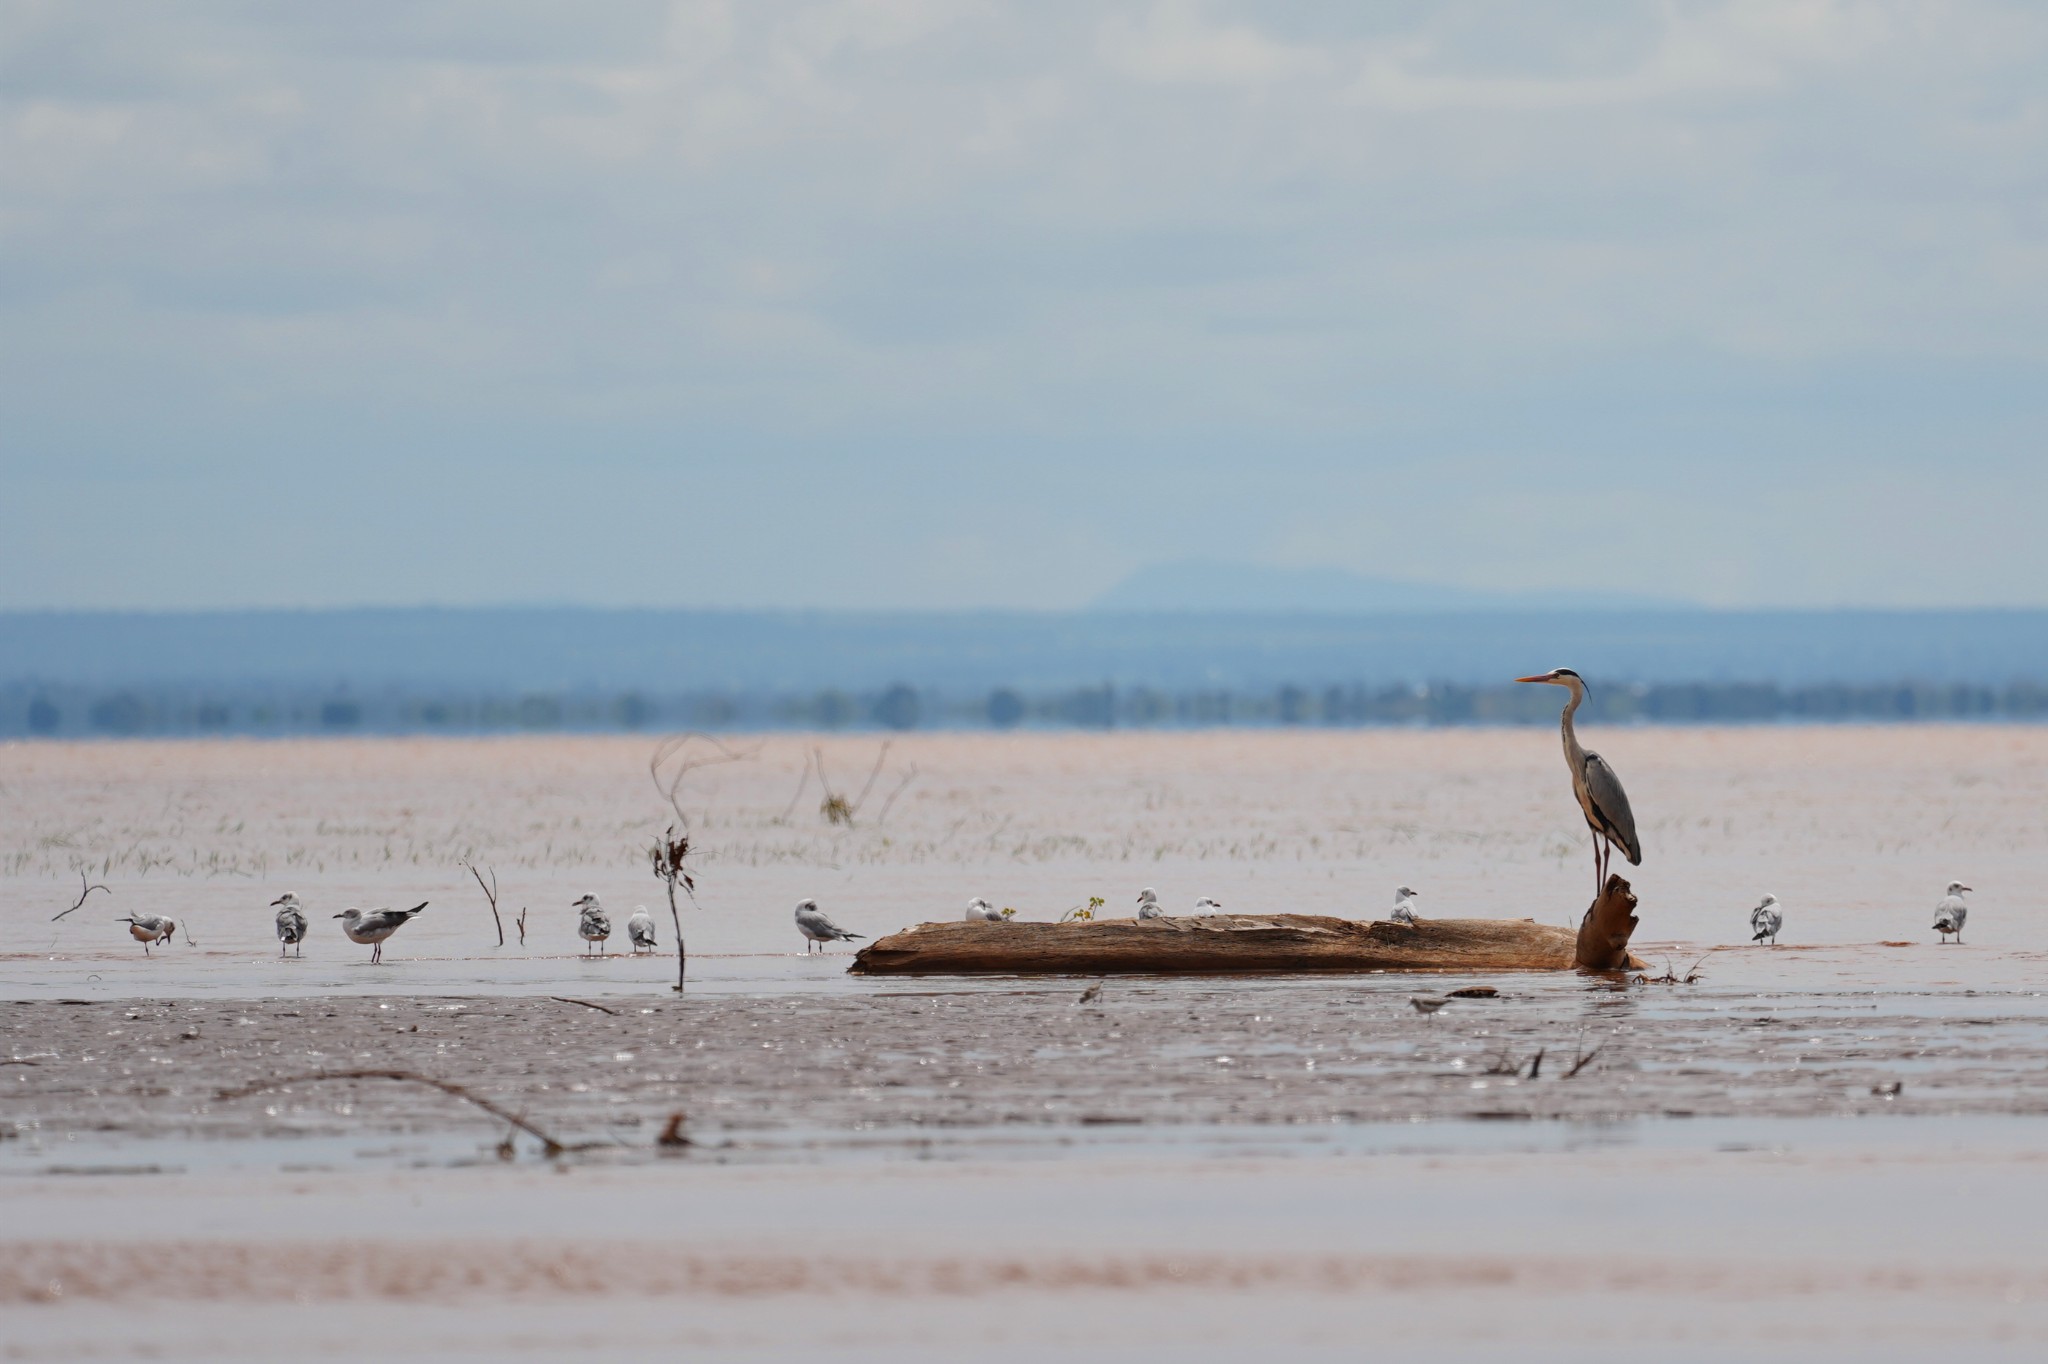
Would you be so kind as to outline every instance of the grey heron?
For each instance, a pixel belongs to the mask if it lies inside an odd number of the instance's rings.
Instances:
[[[579,911],[578,934],[586,943],[586,954],[594,944],[599,955],[604,955],[604,944],[611,934],[611,922],[595,894],[585,894],[571,906]]]
[[[637,906],[627,920],[626,929],[633,952],[637,955],[643,948],[651,952],[658,946],[654,921],[645,906]]]
[[[1158,900],[1156,892],[1153,888],[1147,887],[1142,890],[1137,898],[1137,918],[1141,920],[1161,919],[1168,916]]]
[[[172,919],[160,916],[131,916],[130,915],[116,921],[129,923],[131,936],[144,945],[146,956],[150,955],[149,950],[151,944],[168,940],[174,935],[177,925]]]
[[[796,926],[807,940],[807,955],[815,945],[821,952],[825,944],[833,941],[861,939],[865,936],[844,930],[822,911],[815,899],[807,899],[798,903],[794,912]]]
[[[1604,889],[1613,846],[1620,846],[1631,865],[1641,865],[1642,853],[1629,801],[1614,770],[1597,754],[1583,748],[1577,740],[1572,717],[1587,695],[1582,677],[1570,668],[1557,668],[1548,673],[1518,678],[1518,682],[1556,685],[1568,688],[1571,697],[1560,716],[1563,745],[1576,799],[1593,834],[1596,869],[1596,898]]]
[[[1933,926],[1942,936],[1942,941],[1947,943],[1949,935],[1953,934],[1955,942],[1960,943],[1960,937],[1969,909],[1960,896],[1972,889],[1960,882],[1950,882],[1943,897],[1936,906],[1936,917]]]
[[[1775,946],[1783,921],[1782,909],[1775,895],[1767,893],[1749,915],[1753,933],[1752,942],[1760,942],[1767,939]]]
[[[1390,921],[1413,926],[1417,922],[1413,900],[1417,892],[1405,885],[1397,888],[1394,906],[1388,917]]]
[[[414,917],[423,911],[430,902],[423,902],[413,908],[401,910],[381,908],[366,913],[353,907],[331,917],[341,920],[344,934],[354,943],[374,946],[370,964],[380,964],[382,944]]]
[[[296,956],[307,932],[307,920],[299,901],[294,893],[286,892],[271,904],[276,908],[275,927],[280,943],[280,957],[284,955],[286,946],[292,947]]]

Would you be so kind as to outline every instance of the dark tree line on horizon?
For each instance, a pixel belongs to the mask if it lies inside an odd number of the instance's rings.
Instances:
[[[1005,687],[966,696],[899,683],[870,693],[835,689],[799,694],[747,691],[655,695],[590,691],[494,695],[390,689],[368,692],[248,688],[136,687],[103,689],[25,683],[0,686],[0,739],[148,736],[573,732],[628,732],[680,728],[716,730],[1080,730],[1251,727],[1354,727],[1548,724],[1556,721],[1556,699],[1514,684],[1480,687],[1452,684],[1397,686],[1351,684],[1174,690],[1113,684],[1045,690]],[[1970,721],[2048,721],[2048,683],[2027,681],[1998,686],[1946,683],[1780,685],[1732,682],[1595,684],[1581,719],[1589,723],[1630,724]]]

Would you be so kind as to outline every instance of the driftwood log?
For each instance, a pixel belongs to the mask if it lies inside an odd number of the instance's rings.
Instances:
[[[1615,875],[1588,911],[1578,932],[1529,920],[1431,919],[1412,925],[1297,914],[1246,915],[1084,922],[947,922],[922,924],[884,937],[857,952],[850,972],[869,975],[1066,974],[1193,974],[1347,972],[1451,972],[1640,969],[1643,964],[1626,951],[1637,903],[1626,881]]]

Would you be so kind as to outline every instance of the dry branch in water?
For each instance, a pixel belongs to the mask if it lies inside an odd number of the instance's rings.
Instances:
[[[679,834],[676,825],[671,825],[662,838],[657,840],[651,850],[651,860],[654,874],[664,882],[676,936],[678,959],[678,981],[674,989],[679,993],[684,992],[687,956],[676,898],[676,889],[679,883],[694,906],[694,880],[686,866],[686,859],[690,851],[690,842],[687,832]]]
[[[71,907],[54,916],[51,922],[60,920],[84,905],[86,899],[92,891],[97,890],[111,894],[110,889],[103,884],[88,883],[85,873],[80,871],[82,889],[80,895]]]
[[[565,1145],[527,1120],[457,1084],[406,1070],[362,1069],[314,1072],[268,1080],[220,1091],[215,1095],[218,1101],[231,1101],[297,1084],[334,1081],[380,1079],[425,1085],[467,1102],[541,1141],[546,1155],[552,1158],[574,1148]]]
[[[617,1011],[608,1007],[587,1001],[567,997],[549,996],[552,1001],[576,1005],[610,1015],[617,1016]]]
[[[679,801],[680,787],[691,771],[707,766],[754,759],[761,750],[760,744],[748,749],[735,749],[709,735],[695,730],[666,737],[657,744],[649,761],[650,778],[669,804],[676,817],[677,825],[687,832],[689,821]],[[694,755],[687,752],[692,743],[701,743],[716,751],[708,754]],[[663,771],[672,765],[672,772],[665,776]]]
[[[505,946],[504,928],[499,912],[497,886],[494,867],[491,871],[491,881],[487,887],[484,882],[483,877],[471,863],[461,863],[470,870],[488,900],[498,932],[498,946]],[[523,944],[523,910],[521,940]]]

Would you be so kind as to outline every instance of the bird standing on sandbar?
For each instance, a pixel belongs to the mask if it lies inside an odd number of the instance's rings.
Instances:
[[[1417,892],[1406,886],[1397,888],[1394,906],[1388,917],[1390,921],[1412,926],[1417,923],[1413,901]]]
[[[611,932],[611,922],[595,894],[586,894],[571,906],[579,910],[578,935],[586,941],[586,954],[592,945],[596,947],[599,955],[604,955],[604,945]]]
[[[1153,888],[1147,887],[1142,890],[1137,898],[1137,918],[1141,920],[1158,919],[1168,917],[1158,900],[1156,892]]]
[[[1941,934],[1943,943],[1948,941],[1949,935],[1953,934],[1955,942],[1961,943],[1961,934],[1969,909],[1960,896],[1972,889],[1959,882],[1951,882],[1947,887],[1944,898],[1938,902],[1933,928]]]
[[[1774,947],[1783,922],[1783,910],[1774,894],[1766,894],[1750,914],[1750,921],[1753,931],[1752,942],[1761,942],[1768,939]]]
[[[410,909],[400,910],[381,908],[366,913],[353,907],[333,916],[341,920],[344,933],[354,944],[374,946],[370,964],[380,964],[382,944],[414,917],[423,911],[430,902],[424,902]]]
[[[1562,713],[1561,728],[1564,750],[1576,798],[1593,835],[1596,870],[1596,899],[1604,889],[1613,846],[1620,846],[1631,865],[1641,865],[1642,853],[1629,801],[1614,770],[1597,754],[1584,749],[1576,738],[1573,716],[1588,694],[1582,677],[1570,668],[1557,668],[1546,674],[1517,678],[1520,683],[1540,683],[1567,687],[1571,696]]]
[[[116,921],[129,923],[132,938],[144,945],[146,956],[150,955],[149,950],[151,944],[168,940],[174,935],[177,925],[172,919],[160,916],[144,916],[138,917],[130,915]]]
[[[287,892],[271,903],[277,910],[275,918],[275,929],[280,942],[280,957],[284,956],[286,947],[292,947],[296,956],[307,933],[307,919],[295,894]]]
[[[639,954],[643,948],[650,952],[658,949],[655,922],[645,906],[636,906],[626,923],[626,930],[634,954]]]
[[[823,913],[814,899],[807,899],[798,903],[794,912],[795,924],[807,940],[807,956],[815,945],[822,952],[824,945],[832,941],[862,939],[865,935],[849,932],[839,927],[830,917]]]

